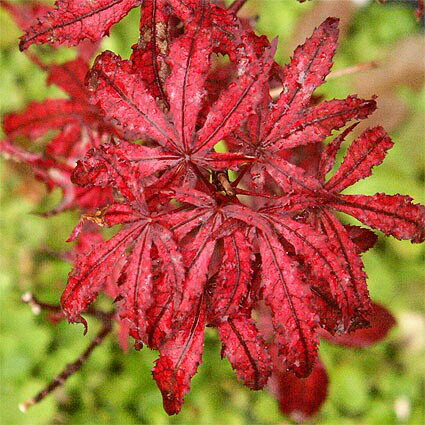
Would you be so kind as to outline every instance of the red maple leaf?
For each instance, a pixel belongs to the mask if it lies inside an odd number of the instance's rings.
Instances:
[[[104,112],[107,119],[115,124],[122,137],[129,140],[148,139],[154,141],[152,146],[142,146],[121,142],[113,149],[107,146],[92,152],[84,161],[80,161],[74,173],[74,183],[98,185],[93,170],[107,171],[110,167],[104,151],[108,150],[107,156],[114,155],[115,161],[127,161],[131,167],[138,167],[140,178],[149,180],[154,173],[162,172],[160,180],[156,182],[157,187],[181,180],[183,185],[193,187],[200,181],[208,187],[205,170],[225,170],[250,161],[246,156],[238,153],[217,154],[213,152],[213,147],[236,128],[243,117],[248,115],[260,97],[262,88],[268,78],[267,71],[272,64],[272,48],[267,49],[258,60],[248,44],[242,49],[247,56],[238,66],[239,77],[229,85],[211,107],[208,117],[201,128],[196,128],[198,117],[205,99],[204,87],[210,67],[210,57],[214,50],[208,27],[208,8],[204,5],[191,20],[196,22],[188,26],[187,32],[172,43],[167,60],[171,67],[171,72],[164,85],[170,110],[165,113],[134,70],[134,62],[122,60],[111,52],[105,52],[98,58],[88,78],[92,93],[92,100]]]
[[[172,233],[159,223],[155,213],[151,213],[141,198],[130,205],[112,204],[100,213],[85,218],[107,227],[125,223],[124,228],[111,239],[96,246],[89,256],[83,254],[77,258],[74,270],[70,275],[68,284],[61,301],[65,313],[70,321],[86,323],[80,315],[95,298],[100,290],[105,289],[106,278],[114,272],[119,276],[116,283],[120,316],[130,321],[130,332],[138,344],[147,343],[149,329],[146,317],[148,309],[152,306],[152,296],[156,282],[166,279],[165,285],[171,297],[177,301],[181,295],[181,284],[184,277],[184,272],[177,246],[173,240]],[[167,299],[166,306],[171,310],[173,304]]]
[[[350,120],[366,118],[376,108],[374,100],[365,100],[352,96],[342,100],[334,100],[310,107],[313,91],[325,81],[325,77],[330,71],[337,44],[338,28],[338,19],[328,17],[303,45],[297,48],[291,61],[283,70],[283,89],[275,104],[265,90],[263,102],[257,106],[255,115],[248,120],[246,127],[231,137],[232,148],[257,158],[257,161],[248,167],[251,175],[251,186],[261,187],[265,184],[267,176],[272,177],[284,191],[301,191],[314,192],[320,189],[318,182],[305,174],[303,170],[287,160],[285,150],[307,144],[323,142],[332,131],[341,128]]]
[[[273,365],[273,372],[266,388],[276,397],[282,412],[296,422],[303,422],[317,413],[327,396],[329,380],[325,367],[322,362],[318,360],[309,376],[305,378],[298,378],[286,370],[278,357],[272,353]],[[339,336],[333,336],[325,331],[321,332],[321,337],[332,343],[353,348],[366,348],[383,340],[395,323],[395,319],[389,311],[379,304],[372,303],[372,311],[369,318],[370,326],[366,329],[361,329]],[[271,319],[262,313],[262,324],[261,328],[267,335],[267,322]]]
[[[0,142],[0,152],[3,156],[12,158],[16,161],[25,163],[31,166],[36,176],[46,183],[49,190],[59,187],[63,193],[63,198],[60,204],[47,214],[54,214],[71,208],[93,209],[104,205],[112,200],[110,189],[88,188],[75,187],[72,183],[70,177],[76,161],[85,155],[89,149],[100,145],[106,140],[110,138],[111,127],[103,120],[98,109],[88,102],[88,92],[84,84],[85,76],[89,69],[87,61],[80,56],[74,60],[58,65],[44,65],[34,56],[34,61],[48,73],[47,83],[56,85],[69,95],[69,99],[49,99],[41,103],[37,102],[30,103],[25,111],[18,113],[12,113],[5,116],[3,126],[8,139]],[[39,140],[48,136],[52,131],[54,136],[45,146],[44,151],[35,153],[21,147],[17,144],[22,140],[30,140],[32,146],[40,145]],[[91,49],[85,49],[85,54]]]
[[[141,4],[141,0],[94,0],[90,1],[82,0],[57,0],[55,4],[56,9],[49,12],[43,17],[39,18],[35,24],[26,30],[26,34],[21,37],[21,41],[19,46],[22,51],[35,43],[39,44],[45,43],[55,46],[63,45],[70,46],[75,46],[84,39],[88,39],[94,42],[100,39],[109,33],[109,29],[123,18],[133,8]]]

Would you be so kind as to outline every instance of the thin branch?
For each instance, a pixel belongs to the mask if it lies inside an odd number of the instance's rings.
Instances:
[[[342,76],[349,75],[354,73],[366,71],[368,70],[377,68],[379,65],[379,63],[375,61],[369,61],[371,62],[366,62],[358,64],[339,70],[333,71],[327,76],[326,80],[329,80],[341,77]]]
[[[34,397],[20,404],[19,408],[24,414],[32,406],[40,402],[57,388],[64,385],[67,379],[80,370],[83,365],[91,355],[94,349],[103,343],[104,339],[108,336],[112,329],[112,321],[103,321],[103,327],[93,340],[90,343],[86,349],[76,361],[67,365],[63,371],[58,375],[42,390]]]
[[[27,50],[23,52],[28,58],[31,61],[42,70],[46,72],[50,71],[50,67],[42,62],[38,57]]]
[[[59,313],[62,311],[60,306],[58,305],[54,305],[41,302],[30,292],[27,292],[22,295],[21,299],[24,303],[28,304],[33,314],[38,315],[40,314],[42,310],[45,310],[50,312]]]
[[[236,0],[229,6],[228,10],[234,13],[235,14],[237,14],[239,10],[243,7],[247,0]]]
[[[333,71],[328,75],[326,79],[327,81],[344,76],[353,74],[359,72],[377,68],[379,65],[379,63],[375,61],[369,61],[371,62],[366,62],[358,64],[339,70]],[[283,88],[279,86],[270,90],[270,96],[275,100],[278,98]]]
[[[33,314],[38,315],[44,310],[45,311],[56,313],[62,313],[62,309],[60,305],[55,305],[42,302],[30,292],[27,292],[22,295],[21,299],[24,303],[28,304]],[[112,317],[116,312],[111,312],[109,313],[101,311],[95,308],[90,306],[86,312],[87,314],[100,320],[105,323],[111,321]]]

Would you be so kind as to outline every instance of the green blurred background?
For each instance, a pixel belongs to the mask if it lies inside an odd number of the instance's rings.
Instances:
[[[150,372],[157,353],[149,351],[123,353],[114,337],[97,349],[81,371],[50,397],[24,415],[17,409],[18,404],[32,396],[81,353],[99,327],[98,323],[90,321],[88,336],[82,336],[82,327],[63,323],[53,326],[42,315],[36,316],[19,299],[24,292],[33,291],[42,301],[57,303],[71,267],[54,254],[69,249],[65,241],[77,219],[76,213],[66,213],[47,220],[33,213],[46,210],[57,203],[61,194],[54,192],[46,196],[44,186],[32,178],[30,169],[0,160],[1,229],[0,278],[1,363],[0,424],[5,425],[70,424],[128,425],[133,424],[267,424],[290,423],[279,412],[276,401],[265,391],[253,393],[238,382],[227,361],[220,359],[220,345],[214,330],[207,330],[203,363],[194,379],[181,414],[170,418],[163,412],[161,396],[155,385]],[[240,13],[247,16],[259,16],[257,31],[272,37],[279,36],[278,58],[283,63],[287,62],[293,48],[311,34],[313,28],[328,16],[341,17],[342,36],[334,70],[373,60],[381,64],[377,69],[333,79],[318,91],[327,99],[357,93],[362,96],[378,95],[379,110],[367,122],[367,126],[382,124],[391,132],[395,146],[371,178],[359,182],[350,192],[372,194],[378,192],[409,194],[418,201],[425,203],[423,184],[425,175],[424,140],[425,129],[424,40],[420,25],[414,17],[412,3],[378,5],[374,2],[342,0],[312,1],[301,5],[294,0],[250,0]],[[350,350],[321,343],[320,354],[330,374],[329,396],[321,412],[310,423],[352,425],[423,424],[425,420],[425,327],[423,247],[380,236],[377,247],[364,255],[372,298],[388,307],[397,318],[398,324],[386,341],[366,350]],[[6,13],[0,11],[0,109],[2,114],[23,109],[29,101],[63,96],[59,89],[45,86],[45,76],[16,47],[20,32]],[[131,44],[137,41],[139,11],[134,11],[114,29],[102,46],[128,57]],[[55,52],[45,47],[32,48],[46,60],[68,60],[75,54],[65,48]]]

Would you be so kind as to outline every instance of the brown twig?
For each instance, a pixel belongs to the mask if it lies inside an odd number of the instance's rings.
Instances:
[[[44,310],[49,312],[56,313],[62,313],[62,309],[60,305],[55,305],[42,302],[35,296],[31,292],[27,292],[22,295],[21,299],[24,303],[28,304],[33,314],[38,315]],[[96,318],[104,322],[110,322],[115,312],[111,312],[109,313],[101,311],[91,306],[87,309],[86,313],[91,316]]]
[[[328,75],[326,79],[329,80],[341,77],[342,76],[349,75],[355,73],[364,71],[377,68],[379,65],[379,63],[375,61],[368,61],[370,62],[366,62],[358,64],[339,70],[333,71]]]
[[[326,79],[327,81],[344,76],[376,68],[379,66],[379,62],[374,61],[367,62],[358,64],[339,70],[333,71],[328,75]],[[279,86],[270,90],[270,95],[273,99],[277,99],[282,91],[282,87]]]
[[[236,0],[229,6],[228,10],[234,13],[235,14],[243,7],[247,0]]]
[[[112,330],[112,321],[103,321],[103,327],[93,340],[90,343],[86,349],[79,357],[76,361],[67,365],[63,371],[58,375],[42,390],[34,397],[20,404],[19,409],[24,413],[32,406],[40,402],[41,401],[58,387],[63,386],[67,379],[79,371],[92,353],[95,348],[102,344],[104,340]]]

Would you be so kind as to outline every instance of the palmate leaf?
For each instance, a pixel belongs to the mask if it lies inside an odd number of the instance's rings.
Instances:
[[[376,109],[376,101],[366,100],[353,96],[340,100],[335,99],[315,106],[310,106],[313,91],[324,82],[325,77],[329,73],[336,47],[338,19],[328,18],[314,32],[312,36],[303,45],[298,47],[290,64],[283,70],[283,89],[276,103],[271,103],[267,91],[263,95],[263,100],[255,109],[256,116],[249,119],[245,131],[241,130],[235,136],[238,150],[256,158],[256,163],[250,173],[256,181],[266,182],[265,172],[272,177],[285,192],[291,191],[312,193],[320,192],[320,185],[317,180],[307,175],[304,170],[289,161],[282,150],[289,149],[312,143],[322,143],[333,131],[341,128],[353,119],[364,119]]]
[[[205,94],[204,86],[209,68],[209,58],[213,51],[209,30],[204,21],[207,21],[208,9],[204,4],[205,13],[201,7],[194,19],[197,23],[171,44],[169,55],[169,60],[172,70],[165,84],[170,111],[165,113],[136,73],[131,62],[122,60],[109,51],[98,57],[89,75],[89,84],[93,92],[92,100],[105,114],[107,119],[115,123],[118,130],[125,139],[133,140],[147,137],[153,140],[159,145],[152,154],[147,153],[152,147],[141,148],[126,146],[131,156],[135,157],[137,150],[145,150],[138,165],[141,176],[148,177],[151,161],[156,161],[155,167],[151,172],[165,171],[164,181],[176,180],[190,170],[199,178],[200,169],[232,169],[251,160],[241,153],[230,153],[221,155],[211,152],[214,145],[238,126],[245,115],[249,113],[260,98],[262,88],[268,77],[268,71],[273,63],[272,58],[274,47],[268,48],[258,60],[252,51],[251,64],[248,60],[240,63],[239,72],[240,76],[219,97],[212,107],[204,126],[195,133],[195,127]],[[84,172],[91,174],[90,169],[96,161],[97,152],[93,152],[87,162],[80,163],[79,168],[74,177],[74,181],[79,184],[85,184]],[[248,53],[251,47],[247,44],[244,48]],[[132,166],[135,166],[137,161],[133,161]]]
[[[130,332],[138,344],[148,342],[148,324],[146,317],[148,311],[152,304],[152,294],[154,282],[152,261],[159,261],[159,277],[165,274],[167,283],[174,298],[178,301],[181,290],[180,286],[184,277],[182,262],[178,249],[169,230],[152,220],[144,205],[135,202],[133,207],[122,204],[113,204],[100,214],[88,218],[108,227],[118,224],[127,224],[124,228],[108,241],[96,246],[89,256],[85,255],[78,258],[73,271],[70,275],[67,287],[63,293],[61,301],[63,309],[70,322],[84,322],[81,313],[95,300],[99,291],[103,289],[106,277],[112,273],[116,267],[120,267],[118,282],[119,290],[119,299],[118,303],[120,316],[130,321]],[[152,249],[154,245],[156,249],[154,255]],[[124,255],[125,259],[124,265],[121,260]]]
[[[46,43],[55,46],[63,45],[70,46],[74,46],[84,39],[88,39],[92,41],[96,41],[108,34],[111,26],[120,21],[133,8],[141,5],[141,0],[94,0],[90,1],[82,0],[58,0],[55,4],[56,9],[50,12],[46,16],[39,18],[38,22],[26,30],[26,34],[21,37],[20,48],[23,51],[36,42],[37,44]]]
[[[263,211],[279,217],[280,223],[275,226],[281,230],[285,227],[285,217],[290,211],[305,210],[311,222],[315,220],[330,242],[330,246],[336,256],[331,261],[327,258],[319,270],[314,267],[312,260],[315,254],[309,247],[305,245],[304,249],[310,249],[305,261],[311,268],[311,272],[323,280],[314,285],[314,293],[320,297],[314,300],[320,305],[319,311],[323,311],[322,326],[333,332],[341,332],[338,316],[343,318],[343,329],[349,330],[364,326],[370,314],[370,304],[362,262],[359,256],[359,251],[366,249],[375,241],[368,233],[366,236],[368,241],[359,248],[351,241],[349,228],[344,228],[329,209],[335,209],[351,215],[370,226],[401,239],[410,239],[414,242],[424,241],[424,207],[412,204],[410,198],[403,196],[378,194],[373,196],[353,195],[341,195],[333,191],[329,194],[319,191],[310,198],[310,194],[283,197]],[[364,132],[348,152],[341,172],[337,171],[335,179],[330,179],[337,185],[343,182],[354,182],[371,174],[371,168],[382,161],[386,151],[393,144],[381,127]],[[322,179],[332,164],[335,156],[335,147],[339,145],[343,138],[338,137],[331,147],[323,151],[324,158],[321,162],[317,175]],[[329,276],[325,276],[320,270],[330,269],[326,264],[327,261],[333,270]],[[297,249],[297,243],[287,235],[285,236]],[[332,189],[332,184],[322,183],[325,189]],[[297,227],[292,225],[293,231]],[[376,152],[374,156],[371,152]]]
[[[343,195],[338,193],[363,178],[370,176],[374,166],[381,164],[388,150],[392,147],[393,143],[383,128],[378,126],[367,130],[357,139],[351,145],[338,171],[324,184],[324,188],[333,195],[325,201],[321,200],[322,204],[353,216],[363,223],[388,235],[394,236],[398,239],[408,239],[415,243],[423,242],[425,238],[425,207],[417,204],[413,204],[411,197],[399,195],[376,194],[372,196],[360,195]],[[320,176],[323,180],[327,170],[323,169],[329,161],[332,166],[334,154],[327,148],[323,152],[322,167],[319,171]]]
[[[329,209],[335,209],[351,215],[369,226],[401,239],[410,239],[414,242],[424,241],[425,225],[425,212],[424,207],[412,203],[408,196],[377,194],[373,196],[355,195],[342,195],[337,193],[362,178],[368,177],[371,173],[372,167],[381,163],[388,149],[392,148],[392,142],[383,129],[379,127],[367,130],[352,144],[340,168],[328,182],[324,182],[325,176],[334,164],[336,152],[344,138],[353,127],[352,125],[323,150],[317,174],[319,180],[328,194],[319,191],[310,198],[310,194],[283,197],[267,210],[282,217],[290,211],[305,210],[311,222],[315,220],[331,242],[340,266],[344,268],[345,281],[344,292],[349,308],[351,318],[350,322],[345,322],[344,328],[348,330],[364,326],[371,312],[363,265],[358,253],[370,247],[376,239],[364,230],[360,230],[365,242],[360,239],[358,247],[353,240],[352,228],[342,226]],[[344,315],[344,301],[337,297],[339,292],[322,284],[314,287],[314,293],[320,297],[314,300],[320,305],[319,309],[324,312],[322,325],[331,332],[340,331],[338,321],[330,317]]]
[[[34,139],[44,134],[48,131],[62,128],[69,124],[77,123],[81,125],[85,124],[89,125],[97,121],[98,117],[96,109],[90,105],[81,103],[66,99],[49,99],[41,103],[31,103],[23,113],[14,114],[10,114],[5,117],[4,124],[4,130],[10,137],[14,139],[19,135]]]

